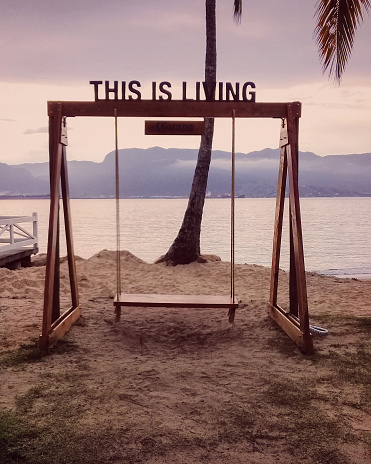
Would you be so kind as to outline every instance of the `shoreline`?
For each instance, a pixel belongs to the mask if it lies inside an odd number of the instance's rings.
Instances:
[[[331,274],[331,276],[339,278],[353,279],[360,280],[371,280],[371,274],[351,274],[347,275],[341,274],[343,275],[337,274]],[[327,275],[329,275],[328,273]]]
[[[345,279],[371,280],[371,271],[369,268],[365,269],[349,268],[344,269],[332,269],[320,271],[312,271],[320,275],[335,277]]]

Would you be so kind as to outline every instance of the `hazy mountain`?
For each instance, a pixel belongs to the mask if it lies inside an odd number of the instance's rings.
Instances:
[[[4,163],[0,163],[0,195],[29,195],[48,194],[49,190],[49,182],[47,177],[45,182],[34,176],[25,168],[21,166],[11,166]]]
[[[197,156],[197,149],[165,149],[158,147],[147,149],[119,149],[120,167],[120,195],[127,197],[188,196],[190,189]],[[300,152],[299,161],[299,183],[301,196],[371,196],[371,153],[321,157],[309,152]],[[276,197],[279,159],[279,149],[265,149],[246,154],[236,153],[236,194],[251,197]],[[89,198],[102,197],[113,197],[115,193],[114,152],[110,152],[101,163],[86,161],[69,161],[69,180],[71,197]],[[46,195],[49,190],[49,163],[28,163],[11,166],[0,162],[0,195]],[[209,177],[208,190],[214,196],[230,193],[231,166],[230,153],[214,150]]]

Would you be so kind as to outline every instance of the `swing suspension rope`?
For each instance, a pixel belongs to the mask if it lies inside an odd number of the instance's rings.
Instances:
[[[232,112],[232,139],[231,168],[231,241],[230,258],[231,264],[230,281],[231,299],[234,303],[235,291],[235,278],[234,274],[235,266],[235,211],[235,109]]]
[[[114,109],[115,131],[115,170],[116,200],[116,263],[117,273],[116,288],[117,300],[119,301],[121,294],[121,277],[120,236],[120,210],[119,175],[119,161],[118,138],[118,125],[117,108]],[[230,259],[231,263],[230,280],[230,291],[231,301],[234,302],[235,294],[235,278],[234,274],[235,262],[235,229],[234,225],[235,221],[235,110],[232,111],[232,152],[231,161],[232,165],[231,184],[231,236]]]
[[[116,195],[116,260],[117,276],[116,287],[117,299],[119,300],[121,293],[121,270],[120,247],[120,208],[119,201],[120,197],[119,188],[119,163],[118,140],[118,125],[117,110],[115,107],[114,111],[115,125],[115,173]]]

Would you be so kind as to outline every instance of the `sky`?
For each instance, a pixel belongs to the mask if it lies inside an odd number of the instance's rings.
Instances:
[[[150,89],[151,82],[169,81],[176,90],[185,80],[191,87],[204,76],[205,33],[204,0],[105,0],[0,0],[0,162],[12,164],[48,162],[48,130],[47,101],[94,101],[94,92],[90,80],[128,81],[139,80],[144,89]],[[217,80],[223,82],[255,82],[257,102],[282,102],[301,101],[303,106],[300,123],[299,150],[315,152],[319,156],[371,152],[371,19],[367,16],[357,34],[352,54],[340,86],[323,75],[314,37],[316,0],[245,0],[240,25],[233,18],[233,0],[217,0]],[[90,118],[68,118],[68,159],[101,161],[115,146],[113,118]],[[144,119],[121,119],[119,123],[119,148],[162,146],[166,148],[199,148],[199,136],[144,136]],[[236,121],[236,151],[245,153],[266,148],[278,148],[280,120],[246,119]],[[231,151],[231,121],[223,119],[216,121],[213,149]]]

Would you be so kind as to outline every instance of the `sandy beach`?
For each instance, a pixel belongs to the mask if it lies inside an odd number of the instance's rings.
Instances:
[[[35,266],[14,271],[0,268],[0,368],[1,372],[0,403],[1,416],[13,423],[17,434],[9,455],[9,445],[5,462],[58,463],[230,463],[234,464],[365,463],[371,460],[371,393],[370,334],[371,281],[307,274],[308,298],[311,323],[328,329],[328,336],[314,336],[315,354],[305,356],[267,315],[270,269],[245,263],[236,265],[236,292],[241,303],[233,326],[228,323],[227,310],[213,309],[133,308],[123,309],[120,323],[115,323],[113,301],[116,285],[115,252],[102,251],[89,259],[77,259],[79,289],[83,316],[62,341],[43,356],[36,350],[42,319],[45,268],[42,257],[36,257]],[[128,252],[122,252],[122,290],[127,293],[228,294],[230,264],[210,256],[207,262],[174,267],[145,263]],[[61,261],[61,289],[63,306],[69,308],[69,282],[66,260]],[[288,299],[288,275],[282,271],[280,275],[279,303],[285,307]]]

